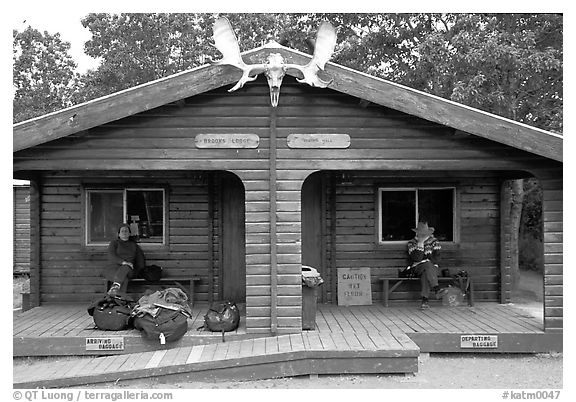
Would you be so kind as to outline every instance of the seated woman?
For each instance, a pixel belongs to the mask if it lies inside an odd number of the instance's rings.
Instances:
[[[420,277],[421,281],[421,309],[430,308],[428,303],[430,290],[434,291],[437,298],[441,297],[443,293],[438,284],[438,276],[439,270],[438,265],[441,247],[439,242],[433,235],[434,231],[434,227],[429,227],[427,222],[418,222],[417,228],[411,229],[416,233],[415,237],[408,242],[408,253],[411,267],[414,271],[416,276]]]
[[[120,292],[125,293],[130,279],[136,277],[141,269],[145,266],[145,258],[141,249],[138,245],[131,237],[130,226],[127,224],[121,224],[118,230],[117,239],[112,240],[108,247],[108,259],[109,265],[104,276],[113,284],[108,291],[109,295],[113,296]]]

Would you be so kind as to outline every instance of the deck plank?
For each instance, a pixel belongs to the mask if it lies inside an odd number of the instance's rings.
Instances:
[[[355,333],[355,335],[357,339],[361,345],[364,350],[377,350],[379,349],[372,340],[369,336],[368,333]]]
[[[432,309],[427,310],[423,310],[418,317],[429,324],[431,328],[428,332],[453,332],[457,330],[457,328],[448,317],[454,317],[454,313],[447,308],[439,308],[432,311]]]
[[[22,336],[21,334],[27,329],[34,326],[40,324],[47,314],[51,314],[50,310],[53,310],[49,307],[42,306],[33,308],[14,317],[13,316],[13,321],[15,321],[13,325],[13,332],[14,336]],[[58,312],[54,311],[55,315]]]
[[[273,354],[278,353],[278,342],[276,337],[271,337],[269,338],[265,338],[265,352],[268,356],[268,354]]]
[[[148,362],[145,367],[145,368],[149,369],[150,368],[157,368],[164,357],[166,355],[167,351],[166,349],[162,350],[158,350],[154,352],[146,352],[148,353],[152,353],[152,357]]]
[[[254,340],[252,339],[249,339],[241,341],[239,353],[239,357],[243,358],[244,357],[248,357],[252,355],[253,348],[254,344]]]
[[[342,329],[334,317],[330,309],[327,306],[329,305],[324,305],[318,310],[322,315],[328,326],[328,331],[331,332],[342,331]]]
[[[350,350],[350,348],[345,338],[344,333],[333,332],[330,335],[336,347],[336,350]]]
[[[400,330],[399,326],[397,326],[395,322],[392,321],[388,315],[381,312],[378,306],[369,306],[369,308],[365,310],[366,315],[374,322],[378,329],[378,332],[390,332],[393,330]]]
[[[200,358],[200,361],[212,361],[217,348],[218,344],[209,344],[205,346],[205,347]]]
[[[235,359],[240,358],[241,341],[236,341],[232,342],[229,342],[228,349],[226,357],[226,359]]]
[[[385,350],[393,350],[395,349],[387,340],[388,337],[383,336],[379,333],[372,332],[368,334],[368,335],[374,344],[378,349]]]
[[[511,321],[520,326],[524,328],[529,332],[539,332],[543,330],[543,325],[537,319],[522,311],[518,309],[511,306],[503,305],[498,305],[491,308],[490,310],[496,314],[502,319]]]
[[[194,363],[200,361],[201,356],[203,352],[205,345],[201,345],[193,346],[191,350],[189,355],[186,360],[186,364],[189,364]]]
[[[174,360],[176,359],[179,353],[181,353],[181,348],[171,348],[173,349],[168,349],[167,352],[162,359],[159,364],[159,366],[168,366],[173,365]]]
[[[265,355],[265,338],[256,338],[255,340],[254,338],[253,349],[253,354],[258,356],[262,356]]]
[[[223,343],[219,343],[214,355],[213,359],[216,360],[224,360],[227,356],[230,343],[229,342],[225,342]]]
[[[290,341],[289,335],[281,335],[277,337],[278,343],[278,348],[280,353],[285,353],[290,352],[292,351]]]
[[[508,330],[514,328],[510,324],[505,322],[501,322],[490,315],[485,315],[479,310],[474,307],[471,307],[466,312],[460,311],[455,311],[455,313],[461,317],[469,322],[472,326],[479,327],[478,331],[483,332],[499,332],[504,330]]]
[[[362,345],[356,337],[355,333],[353,332],[349,332],[351,333],[346,333],[344,334],[344,338],[347,343],[352,350],[359,350],[363,348]]]
[[[379,330],[378,326],[377,326],[368,310],[362,306],[355,309],[354,313],[365,328],[367,332],[378,332]]]
[[[470,317],[465,308],[457,307],[452,308],[446,308],[442,316],[443,321],[448,325],[447,332],[451,332],[455,333],[460,332],[463,330],[473,330],[477,329],[478,325],[470,321]],[[434,318],[439,321],[441,321],[436,317]]]
[[[27,321],[25,327],[19,328],[16,336],[29,337],[34,337],[38,336],[45,331],[46,328],[55,325],[54,321],[59,321],[63,315],[67,314],[63,309],[59,308],[41,308],[44,313],[40,316],[36,317],[32,317],[28,316],[24,319]]]
[[[333,339],[332,338],[329,333],[319,333],[319,337],[323,347],[326,350],[336,350],[336,346]]]
[[[301,351],[305,350],[305,347],[304,342],[302,338],[302,334],[300,333],[298,334],[290,334],[289,337],[291,345],[291,350],[294,351]]]
[[[323,345],[320,339],[320,337],[318,333],[314,331],[307,331],[302,333],[305,335],[303,336],[307,337],[310,347],[311,348],[307,350],[324,350]]]

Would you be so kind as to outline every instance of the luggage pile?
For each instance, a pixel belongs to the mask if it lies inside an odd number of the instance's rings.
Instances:
[[[95,326],[99,329],[114,331],[125,330],[134,328],[139,330],[144,338],[162,344],[174,342],[182,338],[188,330],[188,318],[192,317],[188,295],[180,288],[168,288],[154,292],[148,291],[136,301],[128,296],[118,293],[113,296],[108,294],[91,304],[88,308],[89,315],[93,317]],[[213,303],[204,317],[204,325],[200,329],[225,333],[237,329],[240,321],[240,315],[238,307],[233,302],[225,301],[226,302]]]

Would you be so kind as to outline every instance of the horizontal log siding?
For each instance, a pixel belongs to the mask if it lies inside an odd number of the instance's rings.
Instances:
[[[549,332],[563,332],[563,297],[564,293],[563,288],[563,184],[562,171],[557,171],[553,178],[544,178],[540,179],[543,190],[543,204],[544,268],[544,322],[545,330]]]
[[[270,263],[269,188],[268,184],[270,111],[268,89],[265,79],[261,78],[231,95],[222,88],[113,122],[14,154],[14,170],[36,169],[45,170],[77,170],[140,171],[177,170],[181,171],[230,170],[243,179],[246,192],[246,220],[247,326],[249,332],[270,332],[270,296],[269,275]],[[176,234],[165,254],[155,254],[159,261],[165,261],[176,273],[189,267],[206,276],[207,230],[204,226],[186,234],[185,221],[191,218],[192,211],[185,210],[187,191],[193,190],[184,188],[176,189],[174,209],[170,212]],[[256,133],[260,138],[259,149],[196,149],[194,139],[200,133]],[[43,300],[76,300],[90,295],[75,295],[75,286],[68,286],[65,291],[47,283],[43,290]],[[48,219],[48,225],[64,225],[79,233],[78,211],[62,211]],[[213,282],[215,300],[219,297],[218,233],[219,225],[214,225],[215,240]],[[194,213],[200,219],[207,217],[207,190],[203,189],[200,209]],[[58,259],[59,254],[71,249],[63,244],[59,251],[52,246],[43,254],[46,259]],[[99,279],[82,271],[77,282],[87,282],[94,286]],[[200,300],[207,300],[208,283],[203,279],[198,291]],[[80,249],[72,248],[68,257],[85,259]],[[145,176],[153,180],[157,172],[147,172]],[[62,241],[74,242],[73,235]],[[215,200],[219,196],[216,185]],[[105,183],[106,173],[101,176]]]
[[[379,185],[386,186],[403,185],[410,186],[443,185],[456,187],[459,195],[458,222],[461,240],[455,244],[446,244],[443,253],[443,266],[467,270],[474,276],[478,300],[499,300],[499,227],[500,207],[499,170],[522,169],[538,166],[547,166],[551,163],[543,158],[389,109],[373,105],[362,107],[358,99],[335,92],[301,86],[291,86],[289,77],[283,86],[278,111],[278,177],[297,177],[299,172],[307,172],[311,169],[345,171],[357,177],[352,184],[336,183],[335,261],[332,267],[372,267],[373,300],[381,300],[381,289],[375,278],[382,276],[396,276],[396,270],[406,264],[406,247],[380,246],[376,244],[375,209],[376,189]],[[339,133],[351,135],[351,146],[347,149],[290,149],[286,141],[288,134]],[[326,210],[326,261],[331,261],[331,247],[332,241],[330,211]],[[415,293],[401,289],[391,297],[401,300],[414,299]],[[327,279],[327,300],[334,300],[333,276]],[[331,205],[329,185],[326,192],[327,208]],[[292,188],[301,187],[301,183],[293,183]],[[402,179],[394,179],[393,176],[407,176]],[[376,171],[365,176],[364,171]]]
[[[13,273],[30,273],[30,191],[29,186],[14,186],[13,189]]]
[[[106,266],[106,246],[88,248],[83,245],[82,202],[82,183],[107,184],[111,183],[133,185],[137,182],[152,186],[166,186],[169,192],[169,220],[168,224],[169,247],[142,245],[148,264],[156,264],[162,266],[168,276],[187,276],[198,275],[202,277],[202,282],[197,287],[197,298],[201,301],[207,301],[209,269],[208,224],[208,194],[206,184],[181,174],[157,172],[153,180],[146,175],[125,173],[120,175],[106,174],[106,179],[101,175],[91,175],[87,173],[80,175],[69,174],[49,175],[43,179],[43,201],[41,213],[42,224],[41,239],[41,301],[48,302],[89,301],[102,294],[104,280],[101,275]],[[214,241],[218,242],[217,232]]]
[[[419,187],[426,186],[455,187],[458,194],[457,224],[461,241],[454,243],[444,242],[441,257],[441,268],[450,268],[455,271],[465,269],[474,277],[477,300],[498,301],[499,293],[498,275],[499,231],[499,193],[498,178],[463,173],[461,177],[441,180],[436,178],[381,176],[380,172],[350,172],[346,184],[336,183],[336,221],[335,246],[336,268],[363,267],[371,267],[373,300],[382,300],[382,289],[377,277],[397,277],[397,270],[407,265],[406,244],[396,244],[380,245],[376,243],[377,225],[377,207],[376,200],[378,187]],[[391,295],[391,300],[414,300],[417,295],[410,287],[401,287]],[[329,250],[331,238],[328,234],[324,240]],[[331,272],[328,282],[335,281],[335,272]],[[327,212],[327,229],[331,226],[330,215]],[[330,291],[329,299],[334,300]],[[402,172],[398,172],[397,176],[403,176]]]

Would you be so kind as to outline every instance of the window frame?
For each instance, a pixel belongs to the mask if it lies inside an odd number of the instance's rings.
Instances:
[[[376,229],[376,244],[382,246],[391,245],[406,244],[407,240],[396,240],[388,241],[382,240],[382,193],[390,191],[411,191],[415,193],[415,213],[416,221],[418,218],[418,190],[452,190],[453,202],[452,221],[453,241],[443,241],[443,244],[458,244],[460,240],[459,225],[459,203],[458,188],[455,186],[422,186],[390,187],[379,185],[376,192],[376,214],[377,224],[375,225]],[[418,222],[414,222],[414,226],[415,228]]]
[[[83,220],[82,243],[85,248],[98,248],[107,247],[111,239],[101,242],[88,242],[89,238],[90,221],[89,210],[89,197],[91,193],[122,193],[123,223],[126,223],[127,217],[127,191],[162,191],[163,209],[162,213],[163,221],[163,237],[162,242],[137,242],[143,249],[152,248],[156,249],[161,248],[166,248],[169,244],[169,225],[168,214],[169,208],[168,189],[166,186],[152,185],[148,186],[144,185],[126,186],[105,186],[92,185],[84,187],[84,195],[82,199]]]

